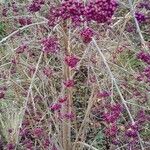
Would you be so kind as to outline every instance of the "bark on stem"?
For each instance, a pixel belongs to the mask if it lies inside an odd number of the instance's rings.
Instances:
[[[63,123],[63,144],[64,150],[71,150],[71,122],[69,119],[67,123],[64,120]],[[71,54],[70,41],[70,40],[67,34],[67,23],[65,23],[63,24],[64,36],[64,43],[66,51],[66,55],[70,55]],[[68,104],[64,106],[64,113],[69,113],[69,115],[72,111],[72,89],[67,89],[66,87],[66,92],[68,99]],[[69,65],[64,64],[64,80],[72,79],[71,78],[71,71],[69,67],[67,66]]]

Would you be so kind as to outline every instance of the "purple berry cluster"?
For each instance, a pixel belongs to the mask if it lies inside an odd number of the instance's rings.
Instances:
[[[69,120],[73,120],[74,118],[75,117],[73,112],[70,112],[64,113],[60,111],[62,110],[64,105],[68,105],[67,100],[68,100],[67,96],[63,96],[65,97],[61,97],[57,100],[59,101],[54,103],[50,106],[50,110],[58,114],[58,118],[62,120],[63,119]]]
[[[148,64],[149,66],[150,64],[150,53],[142,51],[141,51],[137,54],[137,58],[142,61]]]
[[[40,10],[42,6],[45,2],[44,0],[33,0],[29,6],[28,10],[33,13],[34,12],[36,12]]]
[[[71,20],[73,24],[78,25],[79,25],[83,22],[88,22],[95,21],[98,23],[104,23],[110,21],[117,7],[117,4],[115,0],[93,0],[86,3],[88,4],[84,4],[83,2],[76,0],[65,0],[59,5],[51,8],[49,14],[48,18],[49,20],[49,25],[52,25],[57,24],[58,21],[69,19]]]
[[[110,92],[103,90],[105,91],[99,91],[97,94],[97,98],[106,98],[110,96],[112,94]]]
[[[70,88],[74,87],[75,83],[76,82],[72,79],[67,79],[69,80],[66,80],[63,82],[65,86],[65,87]]]
[[[48,38],[44,38],[41,42],[43,47],[43,52],[47,54],[51,53],[55,53],[58,52],[59,48],[59,45],[57,39],[54,37],[46,37]]]
[[[109,21],[109,19],[110,21],[117,7],[117,4],[115,0],[91,0],[87,5],[85,8],[85,17],[87,20],[88,21],[96,21],[98,23],[104,23]]]
[[[147,19],[146,15],[140,12],[136,12],[135,15],[135,16],[139,23],[145,22]]]
[[[7,150],[15,150],[15,144],[11,143],[8,143],[7,146]]]
[[[138,8],[145,8],[146,10],[150,10],[150,1],[146,0],[143,0],[143,1],[139,3]]]
[[[145,121],[148,121],[148,117],[149,118],[147,114],[146,114],[144,110],[139,110],[137,113],[135,122],[136,120],[136,124],[140,125],[138,126],[141,127],[142,127],[143,124],[147,122]]]
[[[65,58],[65,62],[68,66],[72,68],[76,67],[77,63],[79,62],[79,58],[78,58],[74,55],[69,55],[71,56],[66,56]]]
[[[150,83],[150,53],[142,51],[137,54],[137,58],[147,64],[149,66],[146,66],[142,72],[138,75],[137,80],[140,81],[144,81],[146,83]]]
[[[82,18],[84,11],[84,7],[83,3],[78,1],[79,0],[66,0],[64,1],[59,5],[55,7],[52,7],[50,10],[48,18],[49,20],[49,25],[57,24],[57,22],[62,20],[71,19],[71,21],[75,24],[77,24],[83,21],[83,16]]]
[[[117,125],[115,124],[110,124],[105,130],[105,132],[106,136],[111,137],[115,137],[117,135],[118,129]]]
[[[145,110],[139,110],[137,113],[136,117],[135,118],[135,123],[130,123],[127,125],[125,133],[126,135],[127,136],[133,139],[137,138],[138,134],[139,131],[142,130],[142,125],[143,127],[144,123],[146,123],[147,120],[148,122],[148,115],[145,115],[147,114],[143,111]]]
[[[18,21],[21,26],[23,26],[28,25],[32,23],[31,18],[19,18]]]
[[[73,23],[74,22],[76,25],[77,23],[82,21],[82,16],[84,11],[84,7],[83,3],[78,1],[79,0],[65,0],[61,5],[60,10],[62,19],[64,20],[69,19],[71,19]]]
[[[145,67],[143,71],[142,70],[142,74],[141,72],[137,78],[138,81],[142,81],[146,83],[150,83],[150,66],[146,66],[148,67]]]
[[[5,96],[5,92],[1,90],[0,93],[0,99],[4,98]]]
[[[67,101],[68,97],[67,99],[67,96],[63,96],[65,97],[60,97],[58,100],[59,103],[63,103]]]
[[[51,105],[50,108],[52,111],[59,111],[61,109],[62,105],[59,103],[55,103]]]
[[[90,43],[94,34],[94,31],[90,28],[85,28],[81,30],[80,34],[82,39],[84,43]]]
[[[122,111],[122,106],[119,104],[115,104],[111,105],[109,108],[108,106],[107,112],[104,113],[103,118],[106,123],[110,124],[111,123],[115,123],[119,118]]]
[[[54,111],[60,111],[62,107],[62,106],[66,101],[67,103],[68,98],[69,97],[66,96],[58,98],[58,102],[53,103],[50,107],[51,110]]]
[[[150,1],[146,0],[141,1],[143,2],[139,2],[139,3],[136,8],[137,8],[137,10],[135,14],[135,16],[137,19],[139,23],[148,23],[150,18],[149,15],[150,5]]]
[[[105,135],[108,137],[112,137],[112,138],[116,137],[117,133],[118,133],[118,129],[117,122],[120,117],[122,110],[122,106],[119,104],[113,104],[111,105],[106,108],[107,110],[103,115],[103,119],[107,126],[106,125],[105,131]]]
[[[131,124],[127,127],[126,131],[126,135],[131,138],[136,138],[138,135],[139,128],[138,127],[136,124]]]
[[[150,81],[150,66],[147,66],[144,70],[144,72],[143,72],[149,83]]]
[[[36,147],[36,149],[41,149],[41,147],[44,147],[44,149],[53,149],[51,148],[55,145],[53,141],[50,137],[48,132],[45,128],[46,123],[44,119],[41,117],[43,116],[41,112],[39,111],[37,111],[35,115],[35,113],[33,113],[33,108],[30,104],[29,106],[29,110],[25,112],[25,117],[23,121],[22,126],[20,130],[19,136],[21,137],[21,143],[24,149],[32,150],[35,149],[35,141],[38,141]],[[10,136],[14,134],[9,132]],[[51,123],[51,120],[47,118],[50,123]],[[39,98],[39,96],[35,97],[38,98]],[[41,104],[41,100],[39,100],[40,102]],[[37,100],[36,103],[38,102]],[[32,125],[32,129],[31,127]]]
[[[148,118],[149,115],[144,112],[146,111],[142,110],[138,110],[140,111],[137,111],[135,119],[135,122],[133,123],[128,123],[125,129],[125,135],[130,138],[131,141],[136,141],[138,136],[138,133],[143,130],[144,125],[148,120],[149,116]]]

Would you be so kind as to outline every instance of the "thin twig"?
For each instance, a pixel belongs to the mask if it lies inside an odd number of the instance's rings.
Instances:
[[[132,0],[128,0],[130,8],[133,18],[134,19],[137,30],[138,33],[140,37],[141,41],[142,44],[144,49],[147,50],[148,50],[148,48],[146,44],[145,43],[144,37],[143,36],[141,32],[141,31],[137,18],[135,16],[135,10],[132,3]]]
[[[36,25],[48,23],[45,21],[41,21],[43,22],[39,22],[27,25],[18,29],[7,36],[0,41],[0,44],[4,42],[19,32],[29,27]]]
[[[85,146],[86,147],[90,148],[92,150],[98,150],[98,149],[86,143],[82,142],[77,142],[77,144],[80,144]]]

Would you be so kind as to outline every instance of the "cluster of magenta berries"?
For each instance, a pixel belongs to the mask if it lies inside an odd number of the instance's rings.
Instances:
[[[139,129],[137,124],[129,124],[127,127],[126,132],[126,136],[130,137],[131,138],[136,138],[138,135]]]
[[[144,0],[138,4],[138,8],[145,8],[146,10],[150,10],[150,1],[146,0]]]
[[[69,79],[67,80],[66,80],[63,82],[65,87],[68,88],[73,88],[75,84],[75,81],[73,79]]]
[[[60,97],[57,102],[54,103],[50,105],[50,110],[56,113],[57,111],[59,119],[73,120],[74,118],[74,114],[72,112],[62,113],[61,110],[62,110],[64,105],[68,105],[68,97],[66,96],[62,97]]]
[[[43,39],[42,39],[41,43],[43,47],[43,52],[47,54],[52,53],[57,53],[59,49],[59,46],[57,38],[51,36]]]
[[[144,81],[146,83],[150,83],[150,53],[142,51],[141,51],[137,54],[137,58],[143,62],[147,64],[147,65],[142,72],[141,71],[137,78],[138,81]]]
[[[82,2],[75,0],[66,0],[64,1],[59,5],[55,7],[52,7],[50,10],[48,20],[49,18],[49,25],[57,24],[57,22],[62,20],[71,19],[72,22],[76,24],[78,24],[82,22],[83,20],[82,15],[83,17],[84,10],[84,6]]]
[[[122,106],[119,104],[113,104],[108,107],[107,108],[107,112],[104,113],[103,116],[104,121],[109,124],[111,123],[115,123],[119,118],[122,111]]]
[[[23,26],[31,24],[32,22],[31,18],[25,17],[27,18],[21,17],[23,18],[19,18],[18,21],[21,27],[22,26]]]
[[[78,25],[86,21],[87,22],[95,21],[98,23],[105,23],[111,20],[112,16],[114,13],[117,7],[117,4],[115,0],[98,0],[88,1],[85,5],[83,2],[76,0],[66,0],[61,3],[61,4],[51,8],[49,14],[48,18],[49,20],[49,25],[53,25],[62,20],[70,19],[71,20],[73,24]]]
[[[111,105],[106,108],[106,112],[103,113],[103,120],[107,125],[107,127],[105,129],[105,135],[108,137],[110,137],[114,139],[114,136],[115,138],[118,132],[118,129],[117,122],[120,117],[122,110],[122,106],[119,104],[115,103]]]
[[[13,1],[14,2],[9,2],[5,4],[4,8],[2,9],[2,13],[1,14],[5,17],[7,17],[10,11],[13,12],[14,15],[18,14],[19,9],[18,8],[17,3]]]
[[[19,11],[19,8],[16,2],[12,1],[14,2],[10,2],[6,3],[6,4],[2,11],[2,15],[5,17],[7,17],[8,13],[11,11],[15,13],[15,15],[17,15]],[[41,9],[42,5],[46,4],[45,3],[45,0],[32,0],[30,4],[29,4],[27,8],[28,8],[28,11],[33,12],[31,13],[39,11]]]
[[[141,81],[145,83],[150,83],[150,66],[146,66],[142,72],[141,71],[137,77],[137,80],[140,81]]]
[[[89,1],[89,2],[85,8],[85,14],[84,14],[86,19],[88,20],[86,21],[95,21],[99,23],[104,23],[110,21],[116,9],[118,4],[117,4],[115,0],[92,0],[94,1]]]
[[[135,16],[139,23],[145,22],[147,20],[147,16],[144,14],[140,12],[136,12],[135,15]]]
[[[142,61],[149,65],[150,65],[150,53],[144,51],[140,51],[137,55],[137,58]]]
[[[64,0],[59,4],[55,6],[51,7],[48,15],[49,25],[52,26],[58,23],[59,21],[64,20],[70,19],[74,25],[80,25],[81,23],[94,21],[98,23],[105,23],[110,21],[118,5],[116,1],[114,0],[90,0],[85,3],[83,1],[75,0]],[[45,3],[45,0],[32,0],[30,4],[28,6],[28,11],[32,13],[34,13],[40,11],[42,7]],[[11,4],[14,12],[18,12],[17,4],[13,3]],[[2,14],[4,15],[2,16],[7,16],[8,9],[6,8],[4,8]]]
[[[24,53],[27,48],[28,48],[27,44],[21,44],[17,49],[16,47],[16,52],[15,50],[16,54],[20,54]]]
[[[77,67],[76,66],[79,61],[79,57],[78,59],[77,56],[73,55],[68,55],[70,56],[66,56],[65,59],[65,63],[71,68]]]
[[[30,12],[36,12],[40,10],[43,4],[45,4],[45,1],[43,0],[33,0],[29,6],[28,9]]]
[[[139,110],[137,113],[136,117],[135,118],[135,122],[133,123],[129,123],[126,127],[126,133],[125,131],[126,136],[130,137],[132,140],[136,139],[138,137],[138,133],[142,130],[143,125],[149,120],[149,115],[146,114],[144,110]]]
[[[101,99],[102,98],[106,98],[110,96],[111,94],[111,93],[105,90],[101,91],[98,91],[97,94],[97,98]]]
[[[92,40],[93,35],[94,37],[94,33],[93,29],[87,27],[87,28],[82,29],[80,33],[82,39],[84,43],[90,43]]]
[[[144,0],[141,2],[140,1],[138,5],[137,3],[137,10],[135,14],[135,16],[139,23],[146,23],[150,18],[148,14],[149,13],[144,13],[147,12],[150,10],[150,1]],[[142,10],[145,9],[144,11]]]

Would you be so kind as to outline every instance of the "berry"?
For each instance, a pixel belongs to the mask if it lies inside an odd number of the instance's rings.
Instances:
[[[97,94],[97,98],[105,98],[110,96],[110,92],[106,91],[99,91]]]
[[[141,51],[137,54],[137,58],[146,63],[150,65],[150,53],[142,51]]]
[[[142,13],[140,12],[136,12],[135,15],[136,18],[140,23],[145,22],[147,17]]]
[[[70,79],[65,81],[64,80],[64,85],[68,88],[74,87],[75,82],[73,82],[75,81]]]
[[[67,101],[68,97],[67,99],[67,96],[63,97],[58,99],[59,103],[63,103]]]
[[[110,137],[112,137],[116,136],[118,129],[116,125],[115,124],[111,124],[110,126],[105,129],[105,134]]]
[[[79,59],[74,55],[69,55],[71,56],[66,56],[65,59],[66,64],[70,67],[72,68],[76,67],[76,66],[79,61]]]
[[[84,6],[84,3],[80,1],[76,0],[66,0],[61,3],[61,4],[51,8],[48,15],[49,25],[54,25],[58,23],[60,21],[64,21],[68,19],[71,20],[72,24],[76,25],[77,26],[84,22],[95,21],[98,23],[105,23],[110,21],[117,7],[117,4],[115,0],[92,0],[88,2]]]
[[[61,109],[62,105],[58,103],[55,103],[51,105],[50,108],[52,111],[59,111]]]
[[[52,53],[56,53],[58,51],[59,47],[57,39],[54,37],[47,37],[49,38],[45,38],[41,41],[43,48],[43,52],[47,54]]]
[[[127,136],[131,138],[136,138],[138,135],[139,128],[137,124],[138,123],[133,123],[135,124],[130,124],[128,125],[125,133],[126,135]]]
[[[19,18],[18,21],[21,26],[23,26],[28,25],[32,23],[31,18]]]
[[[82,30],[80,34],[82,39],[84,43],[90,43],[92,40],[93,34],[94,36],[94,31],[90,28],[86,28]]]
[[[7,150],[14,150],[15,149],[15,145],[12,143],[8,143],[7,146]]]
[[[33,0],[29,6],[28,10],[31,12],[36,12],[40,10],[42,6],[45,2],[44,0]]]
[[[111,20],[112,17],[117,7],[117,5],[116,1],[112,0],[91,0],[87,5],[85,9],[84,15],[85,15],[87,21],[96,21],[98,23],[105,23]]]

